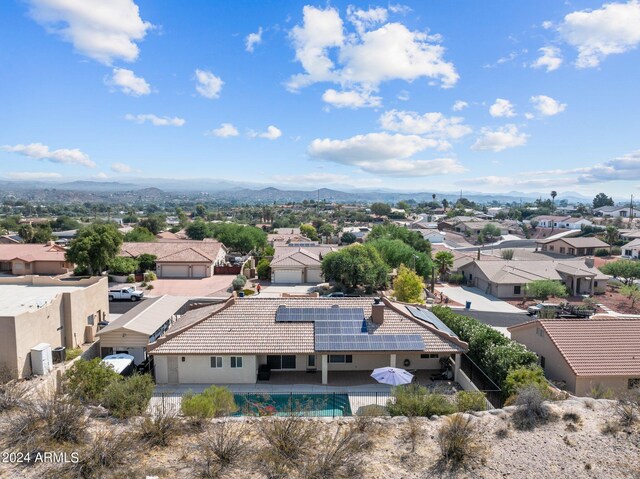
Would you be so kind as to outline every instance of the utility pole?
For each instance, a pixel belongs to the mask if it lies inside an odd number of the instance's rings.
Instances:
[[[633,194],[631,195],[630,208],[630,225],[633,221],[634,215]]]

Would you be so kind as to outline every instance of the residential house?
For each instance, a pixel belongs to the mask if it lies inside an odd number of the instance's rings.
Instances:
[[[18,236],[20,235],[1,235],[0,238],[0,244],[17,244],[22,242],[22,239]]]
[[[632,208],[629,206],[604,206],[593,210],[594,214],[598,216],[611,217],[620,217],[624,218],[637,217],[638,213],[637,208]]]
[[[438,230],[430,229],[432,230],[426,229],[422,229],[417,231],[422,235],[422,237],[426,240],[433,244],[443,243],[445,239],[446,233]]]
[[[359,372],[368,382],[370,372],[375,368],[387,366],[421,370],[440,370],[440,358],[456,357],[455,365],[459,365],[458,356],[468,350],[468,344],[463,342],[427,310],[392,303],[385,298],[375,301],[369,298],[237,298],[232,297],[217,311],[172,332],[149,346],[149,353],[154,357],[156,381],[161,384],[206,384],[257,383],[259,366],[269,367],[273,377],[284,373],[295,383],[297,374],[307,382],[314,376],[318,384],[331,384],[332,375],[352,374]],[[311,377],[306,373],[319,372]]]
[[[586,226],[593,226],[592,222],[584,218],[577,218],[569,216],[559,216],[547,215],[545,216],[538,216],[534,217],[529,221],[536,221],[538,227],[555,229],[556,228],[574,230],[579,230]]]
[[[640,237],[622,246],[622,255],[628,258],[640,259]]]
[[[46,244],[30,244],[14,243],[0,244],[0,272],[16,275],[58,275],[67,273],[73,271],[74,265],[66,260],[65,254],[66,250],[62,246],[56,245],[53,241]]]
[[[42,276],[23,276],[18,278],[8,277],[0,278],[0,367],[6,368],[14,378],[32,375],[30,349],[42,343],[49,344],[52,348],[59,347],[73,348],[93,341],[99,322],[105,320],[109,313],[108,294],[108,279],[104,277],[93,277],[85,279],[63,280]]]
[[[568,391],[578,396],[586,396],[594,388],[599,387],[619,392],[640,387],[640,320],[609,317],[605,319],[565,319],[537,320],[514,326],[508,328],[512,339],[523,344],[536,353],[548,379],[564,382]]]
[[[125,242],[121,247],[120,256],[137,258],[142,254],[156,255],[156,273],[159,278],[203,278],[212,276],[214,272],[214,267],[225,263],[227,249],[221,242],[206,239],[202,241],[190,240],[171,240],[152,242]]]
[[[611,277],[600,272],[594,265],[593,258],[560,260],[556,259],[524,260],[503,260],[496,258],[489,260],[483,257],[483,259],[459,258],[457,265],[457,271],[463,275],[467,284],[499,298],[520,298],[525,297],[525,287],[528,283],[538,280],[554,280],[562,282],[568,289],[572,295],[593,294],[601,294],[605,292],[607,281]]]
[[[505,235],[509,234],[516,235],[522,235],[522,230],[517,222],[509,220],[500,222],[479,220],[467,221],[460,222],[455,226],[454,230],[473,237],[478,237],[486,226],[491,225],[497,227],[500,231],[500,235]]]
[[[594,255],[596,250],[601,249],[607,249],[611,246],[605,242],[595,237],[564,237],[560,238],[549,238],[538,240],[535,243],[540,246],[541,251],[561,254],[571,256],[590,256]]]
[[[303,245],[294,243],[286,245],[276,245],[275,248],[274,258],[271,262],[271,283],[290,284],[319,283],[324,281],[322,274],[321,264],[324,256],[331,252],[339,250],[338,246],[320,245],[316,243],[310,243]]]
[[[459,223],[471,221],[473,218],[469,216],[457,216],[459,217],[445,218],[438,222],[438,229],[442,231],[452,231],[461,232],[456,227]]]
[[[141,364],[147,357],[147,346],[163,335],[172,324],[176,322],[180,315],[188,309],[188,299],[184,297],[164,295],[146,299],[98,331],[96,335],[100,342],[101,358],[116,353],[125,353],[134,356],[134,364]]]

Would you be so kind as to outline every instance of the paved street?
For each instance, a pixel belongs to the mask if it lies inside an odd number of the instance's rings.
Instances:
[[[471,309],[475,311],[504,312],[505,313],[520,313],[520,309],[494,296],[487,294],[476,288],[465,286],[437,286],[436,290],[441,292],[452,300],[462,305],[471,300]]]

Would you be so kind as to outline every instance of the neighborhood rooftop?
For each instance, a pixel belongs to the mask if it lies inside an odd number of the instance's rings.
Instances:
[[[83,286],[74,286],[72,282],[67,286],[57,285],[53,286],[26,284],[1,284],[2,292],[0,295],[0,316],[12,316],[27,311],[34,311],[39,309],[53,301],[61,293],[76,291]]]

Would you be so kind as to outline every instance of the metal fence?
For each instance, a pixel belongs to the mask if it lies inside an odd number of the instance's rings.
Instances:
[[[487,399],[494,408],[502,408],[504,404],[503,394],[501,389],[483,372],[481,368],[472,361],[466,354],[461,354],[461,369],[481,392],[485,393]]]

